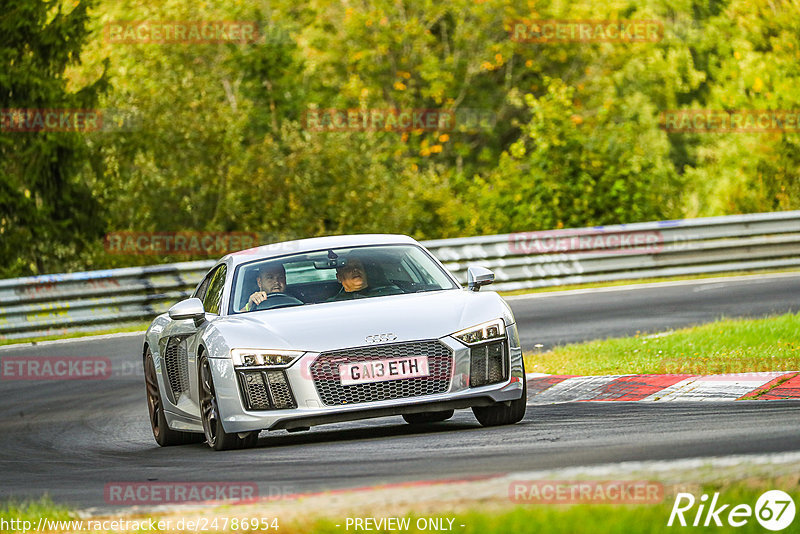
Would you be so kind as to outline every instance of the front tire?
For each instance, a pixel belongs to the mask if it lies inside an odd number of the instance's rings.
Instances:
[[[211,448],[218,451],[236,449],[250,448],[256,445],[258,437],[258,432],[249,432],[242,437],[236,433],[231,434],[224,431],[216,397],[210,365],[207,357],[203,356],[201,360],[200,371],[200,402],[201,416],[206,442]]]
[[[526,412],[527,400],[527,389],[524,368],[522,382],[523,386],[521,398],[507,403],[498,403],[494,405],[481,407],[472,407],[473,413],[480,424],[485,427],[514,424],[522,420]]]
[[[402,415],[403,419],[410,424],[425,424],[445,421],[454,416],[454,410],[445,410],[443,411],[427,412],[406,414]]]
[[[156,442],[162,447],[198,443],[203,442],[204,436],[198,433],[177,431],[170,429],[166,421],[163,404],[158,384],[156,372],[152,354],[148,346],[145,357],[144,368],[148,409],[152,432]]]

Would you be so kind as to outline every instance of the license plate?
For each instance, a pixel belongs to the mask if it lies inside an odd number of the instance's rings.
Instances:
[[[428,359],[426,355],[416,357],[387,359],[364,362],[353,362],[339,365],[339,372],[342,385],[347,385],[369,383],[429,376]]]

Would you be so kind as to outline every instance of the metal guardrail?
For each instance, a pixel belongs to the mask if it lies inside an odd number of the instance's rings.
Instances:
[[[495,271],[496,282],[490,289],[505,291],[569,284],[671,276],[800,267],[800,211],[781,212],[641,223],[600,227],[435,240],[423,243],[464,283],[468,265],[479,264]],[[0,280],[0,339],[13,339],[139,324],[163,312],[173,303],[188,296],[215,260],[207,260],[156,266],[107,270]]]

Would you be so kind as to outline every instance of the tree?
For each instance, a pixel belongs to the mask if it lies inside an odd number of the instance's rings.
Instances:
[[[636,102],[615,102],[596,110],[581,112],[574,104],[574,89],[557,80],[545,78],[546,93],[540,98],[528,93],[525,99],[533,117],[524,127],[522,135],[501,157],[498,167],[475,181],[472,197],[477,199],[475,213],[481,215],[470,221],[476,232],[506,232],[623,223],[668,218],[676,213],[677,176],[668,159],[669,146],[664,133],[659,130],[652,104],[643,98]]]
[[[34,120],[37,110],[70,110],[95,108],[98,96],[106,87],[105,76],[77,90],[70,90],[64,74],[68,67],[79,62],[81,49],[87,38],[88,2],[80,3],[66,13],[59,2],[40,0],[2,0],[0,23],[0,107],[5,112],[3,125],[0,129],[0,264],[0,276],[16,276],[34,274],[79,265],[77,257],[89,242],[101,237],[103,228],[99,205],[87,185],[79,180],[79,169],[84,164],[85,140],[78,131],[49,132]],[[18,110],[12,117],[9,110]],[[26,124],[19,123],[23,116]]]
[[[347,232],[402,232],[421,239],[681,217],[800,208],[800,182],[797,132],[745,134],[668,133],[658,127],[659,114],[669,110],[798,110],[799,8],[790,0],[648,0],[600,4],[596,2],[436,1],[258,0],[223,2],[99,0],[90,17],[91,39],[85,39],[86,3],[61,16],[56,3],[7,1],[2,24],[4,106],[89,106],[106,79],[114,87],[101,95],[100,107],[126,111],[137,119],[126,132],[48,133],[3,133],[0,231],[6,263],[14,263],[17,273],[180,260],[187,257],[132,257],[105,254],[98,231],[233,231],[260,232],[272,240]],[[473,128],[319,132],[303,123],[305,114],[313,108],[449,110],[459,117],[490,119]],[[250,21],[262,28],[257,43],[110,43],[102,30],[111,21]],[[654,42],[518,41],[511,38],[515,20],[650,20],[663,24],[663,36]],[[14,57],[27,54],[54,68],[29,68]],[[31,245],[33,230],[45,236],[46,245]],[[95,235],[89,251],[76,256]]]

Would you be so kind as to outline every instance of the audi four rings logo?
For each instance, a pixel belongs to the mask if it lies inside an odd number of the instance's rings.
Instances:
[[[367,336],[365,339],[367,343],[371,343],[386,342],[395,340],[398,337],[393,333],[382,333],[384,334],[379,334]]]

